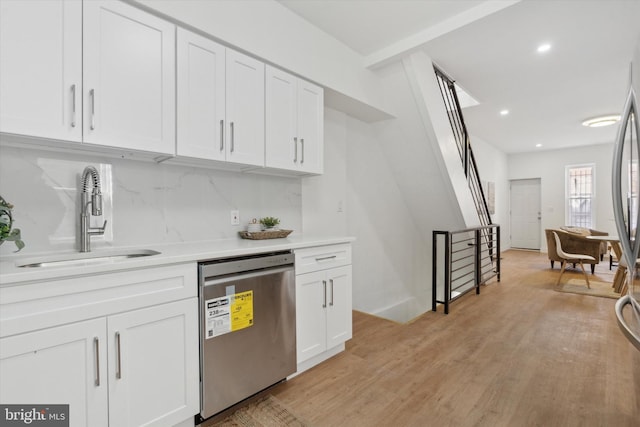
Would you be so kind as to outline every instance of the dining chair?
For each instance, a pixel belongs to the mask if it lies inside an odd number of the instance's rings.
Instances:
[[[589,255],[581,254],[576,254],[564,252],[561,246],[560,238],[554,230],[553,233],[556,243],[556,249],[558,257],[562,259],[561,265],[561,269],[560,274],[557,281],[556,286],[560,285],[560,281],[565,269],[567,262],[579,264],[585,276],[587,286],[590,290],[590,285],[588,276],[585,270],[583,265],[583,261],[595,261],[595,258]]]

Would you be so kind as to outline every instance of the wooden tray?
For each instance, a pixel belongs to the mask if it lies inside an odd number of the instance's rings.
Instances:
[[[253,232],[243,231],[239,231],[239,235],[244,239],[259,240],[268,239],[283,238],[288,236],[294,230],[269,230],[267,231]]]

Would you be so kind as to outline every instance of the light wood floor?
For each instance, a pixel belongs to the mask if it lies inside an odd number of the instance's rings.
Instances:
[[[430,312],[408,324],[399,324],[358,312],[353,313],[353,339],[347,343],[347,351],[275,388],[271,392],[289,408],[316,426],[563,426],[640,426],[640,353],[626,341],[616,324],[613,299],[562,293],[553,290],[559,271],[558,263],[552,271],[545,254],[508,250],[503,255],[502,281],[484,286],[479,296],[469,293],[452,304],[449,316]],[[596,280],[612,280],[606,260],[596,268]],[[569,269],[562,279],[580,278],[581,274]]]

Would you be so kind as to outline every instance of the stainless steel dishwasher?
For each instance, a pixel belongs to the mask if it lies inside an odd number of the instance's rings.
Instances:
[[[296,330],[294,258],[290,252],[279,252],[246,257],[217,260],[199,263],[200,348],[201,404],[200,420],[205,419],[282,380],[296,371]]]

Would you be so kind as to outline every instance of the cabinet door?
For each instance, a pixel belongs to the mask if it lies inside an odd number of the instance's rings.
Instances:
[[[108,411],[106,322],[103,318],[22,334],[0,339],[0,401],[4,404],[69,404],[70,427],[108,426]]]
[[[326,350],[326,306],[328,303],[328,293],[325,271],[318,271],[296,276],[296,318],[297,362],[298,364],[308,359],[321,353]]]
[[[82,137],[81,96],[82,84],[82,4],[79,0],[8,1],[2,0],[0,7],[0,131],[10,133],[81,142]]]
[[[352,268],[351,265],[332,269],[327,271],[328,292],[327,315],[327,348],[331,348],[344,342],[352,338]]]
[[[175,154],[175,29],[174,25],[123,2],[96,0],[83,2],[84,26],[83,64],[84,142],[89,143],[136,150],[169,154]]]
[[[199,413],[199,375],[197,297],[147,308],[108,317],[109,357],[109,418],[111,426],[173,425]]]
[[[300,147],[300,167],[304,172],[319,174],[323,173],[323,155],[324,143],[323,139],[324,113],[323,89],[315,85],[299,79],[298,88],[298,136]]]
[[[225,47],[203,37],[178,27],[177,39],[177,155],[212,160],[225,160],[224,144],[225,102]]]
[[[265,141],[264,94],[264,63],[227,48],[226,55],[226,113],[228,125],[226,131],[226,159],[231,162],[259,166],[264,166]]]
[[[265,166],[282,169],[297,170],[299,166],[297,127],[298,116],[297,111],[297,93],[298,79],[294,76],[272,67],[266,66],[265,109],[266,120],[265,125],[266,138],[265,149]]]

